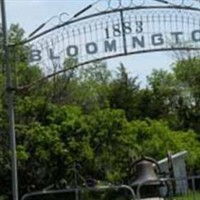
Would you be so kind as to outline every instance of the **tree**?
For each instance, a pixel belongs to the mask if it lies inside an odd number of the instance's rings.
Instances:
[[[10,194],[11,188],[11,177],[10,154],[10,140],[8,135],[8,131],[7,112],[6,94],[5,77],[5,69],[1,68],[0,81],[0,94],[1,98],[0,103],[0,123],[1,121],[0,130],[0,141],[1,145],[0,150],[1,157],[0,161],[1,169],[0,177],[3,183],[1,189],[0,194]],[[32,78],[36,78],[33,68],[30,68],[27,62],[28,47],[24,46],[20,46],[13,48],[10,47],[9,62],[11,69],[11,74],[13,85],[14,92],[17,93],[17,89],[20,84],[24,84]],[[17,25],[11,25],[11,26],[8,32],[9,40],[9,44],[17,43],[23,40],[24,35],[24,31]],[[24,74],[28,71],[26,75],[30,75],[29,79],[25,78]],[[0,53],[2,57],[2,41],[0,41],[1,44]],[[13,102],[17,104],[16,94]],[[15,78],[20,74],[20,77],[18,76],[19,79]]]
[[[73,92],[74,96],[73,101],[75,105],[77,105],[81,106],[84,112],[87,113],[91,112],[97,109],[97,110],[101,108],[108,108],[109,106],[108,97],[110,90],[109,84],[112,78],[111,73],[107,68],[107,65],[104,63],[98,62],[87,66],[81,67],[77,72],[77,86],[75,90]]]
[[[31,87],[37,80],[46,78],[43,72],[37,65],[31,67],[27,60],[28,46],[21,45],[11,50],[12,75],[15,79],[14,85],[16,89],[14,101],[15,105],[18,165],[20,194],[52,186],[56,188],[66,186],[74,186],[81,185],[90,177],[103,181],[115,183],[130,183],[131,179],[128,169],[133,161],[143,155],[149,156],[159,159],[165,157],[168,150],[175,152],[187,149],[189,155],[187,163],[190,169],[200,169],[200,162],[198,134],[199,130],[199,68],[199,59],[184,60],[177,62],[171,72],[160,70],[154,70],[148,78],[148,87],[140,89],[137,78],[130,77],[122,63],[115,77],[108,68],[106,64],[98,62],[79,69],[73,69],[77,64],[76,60],[67,58],[63,65],[66,71]],[[9,195],[11,183],[9,153],[9,141],[7,133],[8,124],[6,119],[5,80],[4,74],[0,74],[0,93],[3,97],[0,101],[0,163],[1,167],[0,176],[1,182],[0,193]],[[16,42],[23,40],[23,30],[18,26],[12,26],[10,39]],[[188,65],[193,69],[188,72]],[[188,129],[195,129],[196,133]]]
[[[98,179],[112,182],[123,182],[123,180],[127,175],[127,168],[132,159],[137,156],[137,152],[134,147],[135,142],[135,138],[131,131],[131,129],[123,111],[124,110],[120,110],[106,109],[104,110],[100,110],[91,114],[88,122],[92,129],[90,143],[92,148],[94,152],[94,158],[92,164],[89,169],[92,169]]]
[[[179,83],[180,92],[181,92],[179,99],[179,103],[177,106],[177,110],[178,118],[181,123],[181,127],[186,130],[188,129],[192,129],[198,132],[200,131],[199,121],[200,117],[200,91],[199,87],[200,81],[200,71],[199,64],[200,66],[200,61],[199,57],[192,57],[194,58],[189,57],[188,59],[185,59],[178,62],[174,65],[173,70],[174,73],[178,83]]]
[[[117,78],[113,80],[110,86],[111,87],[110,96],[109,94],[110,107],[114,109],[123,109],[125,112],[128,119],[128,120],[137,119],[138,115],[139,115],[137,107],[138,99],[139,84],[137,82],[137,77],[133,78],[129,77],[123,64],[121,64],[118,70],[119,70],[118,75],[117,73]]]

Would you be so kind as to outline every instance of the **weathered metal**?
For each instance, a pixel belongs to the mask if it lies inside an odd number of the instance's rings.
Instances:
[[[135,174],[137,175],[136,179],[135,180],[131,185],[132,186],[137,186],[145,182],[149,182],[150,185],[160,185],[160,180],[158,174],[156,173],[153,164],[156,162],[146,158],[143,158],[135,162],[132,166],[135,166],[136,170]],[[160,169],[159,167],[159,171],[160,173]]]
[[[157,161],[152,158],[146,157],[144,157],[134,162],[131,167],[136,169],[135,175],[136,173],[136,179],[132,182],[131,187],[133,187],[135,189],[137,196],[138,199],[142,198],[159,197],[160,197],[160,188],[164,186],[166,186],[166,184],[163,184],[162,178],[160,177],[161,171]],[[157,169],[154,168],[156,167]]]
[[[35,64],[40,66],[48,78],[68,70],[63,65],[65,59],[70,58],[76,59],[77,63],[74,68],[79,66],[88,64],[96,61],[100,61],[117,57],[150,52],[183,50],[192,51],[200,50],[200,3],[196,1],[174,1],[170,0],[166,1],[132,0],[104,1],[102,0],[88,6],[63,23],[60,19],[58,24],[52,27],[45,29],[48,24],[44,22],[45,26],[41,25],[41,29],[35,29],[37,30],[32,36],[17,44],[10,45],[13,49],[19,45],[26,45],[30,47],[30,51],[28,57],[30,65]],[[58,17],[59,19],[66,13],[62,13]]]

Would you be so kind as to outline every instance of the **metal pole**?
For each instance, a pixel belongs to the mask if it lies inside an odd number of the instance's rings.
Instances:
[[[4,69],[6,73],[6,83],[7,101],[8,111],[9,129],[10,143],[11,159],[11,163],[12,183],[12,190],[13,200],[18,200],[18,185],[17,168],[17,164],[16,147],[15,130],[14,115],[13,96],[13,91],[11,77],[11,70],[9,64],[9,53],[7,29],[6,19],[6,15],[5,4],[4,0],[1,0],[1,8],[2,22],[3,42],[3,57]]]

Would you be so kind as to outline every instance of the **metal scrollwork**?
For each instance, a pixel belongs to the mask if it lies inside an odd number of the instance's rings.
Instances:
[[[98,11],[98,12],[115,10],[116,9],[130,8],[145,7],[149,7],[154,5],[159,6],[181,7],[194,8],[199,8],[200,6],[200,0],[154,0],[98,0],[98,1],[90,5],[94,5],[97,4],[94,10]],[[50,18],[45,22],[45,27],[47,24],[49,28],[50,27],[58,25],[66,22],[74,18],[72,17],[71,19],[70,16],[67,12],[63,12]]]
[[[145,4],[145,0],[116,0],[118,1],[114,0],[108,0],[108,7],[109,9],[113,9],[129,7],[134,7],[143,6]]]
[[[96,6],[95,9],[96,11],[100,12],[104,11],[109,10],[109,5],[108,0],[101,0],[98,4],[97,8]]]
[[[59,14],[59,19],[60,23],[63,23],[67,21],[68,19],[69,21],[69,14],[67,12],[63,12]]]
[[[111,9],[115,9],[120,8],[121,0],[119,4],[119,1],[114,0],[113,2],[113,0],[109,0],[108,3],[108,8]]]
[[[97,61],[135,54],[158,51],[183,50],[199,51],[200,33],[199,27],[200,21],[200,0],[97,0],[93,3],[88,5],[72,16],[65,12],[53,16],[41,24],[33,31],[29,35],[27,39],[18,44],[12,44],[13,47],[23,44],[28,44],[32,45],[29,57],[30,64],[40,64],[41,68],[48,72],[48,78],[52,77],[56,74],[64,72],[63,63],[66,57],[76,58],[79,62],[75,67]],[[19,89],[30,87],[29,85]]]
[[[33,31],[29,34],[29,37],[31,37],[36,34],[42,30],[43,32],[43,29],[46,29],[57,26],[58,25],[62,24],[67,21],[69,20],[68,17],[69,16],[68,13],[64,12],[63,12],[58,15],[53,16],[51,17],[43,23],[40,25]]]
[[[146,3],[147,5],[148,1],[146,0],[107,0],[109,1],[105,1],[107,2],[106,6],[104,6],[104,10],[109,10],[118,9],[132,7],[140,7],[145,6]],[[101,2],[103,1],[106,2],[103,0]]]
[[[48,24],[55,25],[53,26],[61,24],[67,21],[68,19],[69,21],[69,14],[66,12],[61,12],[63,13],[59,13],[58,15],[53,16],[46,21],[45,23]]]
[[[200,1],[198,0],[162,0],[126,0],[108,0],[106,1],[107,3],[105,7],[104,5],[104,10],[108,10],[124,8],[129,7],[139,7],[155,5],[155,4],[159,6],[160,5],[164,6],[169,6],[186,7],[194,7],[199,6]],[[106,2],[103,0],[101,1],[104,1],[104,3]]]
[[[182,5],[186,7],[193,7],[194,5],[194,1],[191,1],[191,2],[187,0],[182,0]]]
[[[134,6],[143,6],[145,4],[145,0],[133,0],[132,3]]]

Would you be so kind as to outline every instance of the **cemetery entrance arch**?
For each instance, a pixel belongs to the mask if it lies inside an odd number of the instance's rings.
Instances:
[[[14,47],[21,45],[28,45],[30,49],[28,57],[30,65],[35,64],[39,65],[49,77],[65,71],[63,64],[65,59],[72,58],[77,60],[77,66],[112,58],[134,54],[161,51],[190,50],[198,50],[200,47],[200,5],[199,1],[185,0],[178,0],[174,1],[170,0],[120,0],[116,1],[110,0],[101,0],[88,6],[76,14],[71,18],[48,29],[43,30],[47,23],[44,23],[31,33],[29,38],[19,44],[11,45]],[[59,17],[61,18],[62,13]]]

